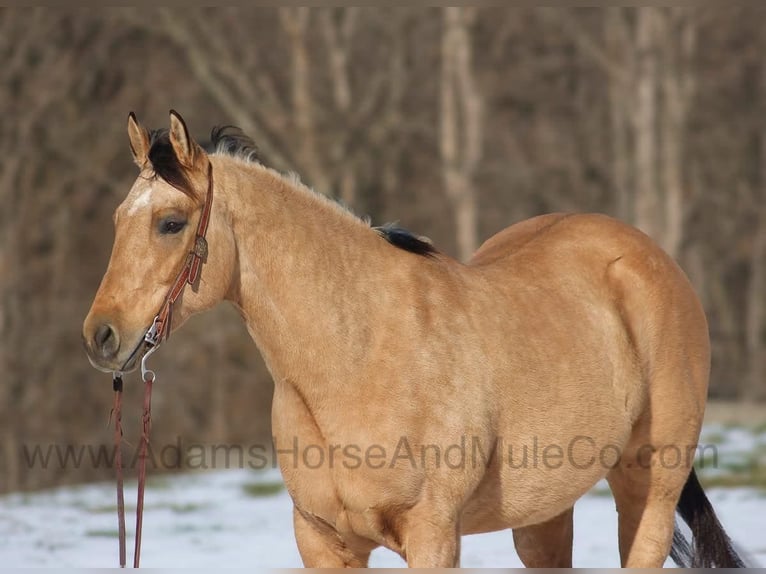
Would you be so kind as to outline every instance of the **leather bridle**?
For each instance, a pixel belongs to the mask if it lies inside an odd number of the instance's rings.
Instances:
[[[151,392],[156,373],[146,367],[147,360],[170,335],[174,305],[183,292],[187,284],[193,287],[199,279],[201,268],[208,256],[208,246],[206,235],[210,220],[213,197],[213,173],[212,164],[208,163],[208,188],[198,223],[193,246],[186,257],[183,265],[167,294],[158,312],[144,336],[123,365],[123,370],[141,349],[146,349],[141,361],[142,380],[145,384],[142,423],[142,431],[138,458],[139,462],[135,544],[133,567],[139,568],[147,455],[151,416]],[[121,371],[113,373],[114,404],[112,414],[114,418],[115,464],[117,483],[117,500],[120,567],[125,567],[126,557],[125,522],[121,444],[122,431],[121,420],[121,408],[123,384]]]
[[[213,195],[213,177],[212,164],[208,163],[208,187],[206,196],[198,223],[193,247],[188,253],[183,266],[179,272],[163,303],[144,337],[143,341],[149,350],[148,354],[154,351],[165,339],[169,338],[172,321],[173,306],[182,293],[187,284],[194,286],[198,279],[202,264],[206,261],[208,254],[208,247],[206,236],[211,214]],[[142,375],[145,371],[144,359],[142,360]]]

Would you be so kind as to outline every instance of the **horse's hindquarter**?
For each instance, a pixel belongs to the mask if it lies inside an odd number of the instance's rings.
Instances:
[[[686,279],[672,261],[641,232],[603,216],[572,216],[550,215],[524,222],[489,240],[472,262],[490,294],[496,290],[497,308],[486,302],[493,323],[506,322],[506,331],[487,349],[492,363],[502,367],[492,379],[497,407],[495,427],[498,439],[497,456],[464,513],[464,531],[484,531],[505,525],[515,527],[545,520],[566,509],[608,471],[628,441],[635,422],[643,415],[652,396],[677,401],[679,415],[689,420],[702,416],[697,407],[706,389],[689,389],[681,379],[666,389],[650,389],[645,373],[657,349],[670,348],[680,353],[700,351],[690,366],[705,380],[707,333],[700,307]]]

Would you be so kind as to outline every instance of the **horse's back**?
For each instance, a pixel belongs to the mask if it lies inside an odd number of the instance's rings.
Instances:
[[[556,271],[563,273],[578,273],[592,266],[603,266],[628,255],[633,258],[632,266],[639,268],[662,263],[663,271],[674,265],[671,258],[649,237],[634,227],[603,214],[580,214],[554,213],[534,217],[515,224],[490,237],[477,251],[470,262],[469,266],[513,265],[517,273],[524,273],[528,265],[537,267],[541,264],[556,261]]]
[[[544,234],[563,220],[573,216],[571,214],[561,213],[552,213],[538,216],[521,221],[502,230],[485,241],[476,252],[469,263],[471,265],[483,265],[488,264],[506,259],[520,248]]]

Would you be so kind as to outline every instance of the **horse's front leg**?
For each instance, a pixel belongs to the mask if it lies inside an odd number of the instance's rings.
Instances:
[[[342,538],[340,534],[330,525],[316,518],[304,514],[294,506],[293,512],[295,537],[300,554],[305,567],[312,568],[366,568],[373,545],[351,544]]]

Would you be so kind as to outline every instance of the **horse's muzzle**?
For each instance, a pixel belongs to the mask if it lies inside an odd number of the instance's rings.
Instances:
[[[136,367],[137,361],[140,357],[139,348],[143,342],[142,338],[137,345],[123,345],[123,340],[118,329],[107,321],[96,320],[85,324],[83,331],[83,338],[86,351],[90,362],[93,367],[104,372],[127,372],[132,370]]]

